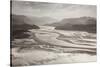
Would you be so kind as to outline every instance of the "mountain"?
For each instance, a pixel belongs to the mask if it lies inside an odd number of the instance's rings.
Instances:
[[[56,28],[54,29],[68,30],[74,30],[81,31],[85,31],[93,33],[96,33],[96,18],[90,17],[82,17],[78,18],[70,18],[66,19],[66,18],[58,22],[56,22],[52,24],[48,24],[48,25],[53,26]]]
[[[32,25],[32,24],[35,24],[35,25],[44,25],[44,24],[49,24],[53,22],[56,22],[57,20],[55,18],[51,18],[51,17],[44,16],[44,17],[36,17],[36,16],[24,16],[24,15],[15,15],[14,17],[18,17],[16,18],[16,22],[20,20],[17,20],[17,19],[23,19],[22,22],[24,22],[26,23]],[[21,21],[21,20],[20,21]]]
[[[27,17],[31,20],[27,23],[29,24],[42,25],[51,23],[56,21],[56,19],[49,17],[44,16],[46,17],[37,17],[33,16],[29,16]]]
[[[12,35],[11,39],[20,38],[25,38],[29,37],[29,34],[25,33],[26,32],[30,32],[27,30],[32,29],[38,29],[40,28],[36,25],[32,24],[31,25],[26,23],[28,23],[28,21],[30,21],[26,16],[20,15],[11,15],[11,37]]]

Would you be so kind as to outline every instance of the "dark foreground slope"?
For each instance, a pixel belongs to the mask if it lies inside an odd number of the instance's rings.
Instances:
[[[11,39],[20,38],[26,38],[30,36],[30,35],[25,32],[30,32],[27,30],[32,29],[39,29],[39,27],[33,24],[34,25],[32,25],[25,23],[29,21],[29,20],[26,16],[20,15],[11,15]]]

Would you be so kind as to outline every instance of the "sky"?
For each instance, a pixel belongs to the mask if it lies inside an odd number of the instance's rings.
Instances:
[[[74,4],[70,4],[56,3],[41,2],[27,1],[13,1],[12,4],[12,14],[22,15],[29,16],[44,17],[51,17],[56,19],[71,18],[81,17],[85,16],[94,17],[96,18],[96,6],[94,5],[84,5]]]

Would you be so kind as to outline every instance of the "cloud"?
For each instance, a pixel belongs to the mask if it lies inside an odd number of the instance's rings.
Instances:
[[[40,16],[38,17],[47,16],[52,17],[60,19],[65,18],[76,17],[85,16],[89,16],[96,17],[96,6],[94,5],[83,5],[71,4],[67,4],[53,3],[43,2],[39,2],[25,1],[13,1],[12,4],[12,13],[17,14],[25,15],[30,16],[38,16],[36,17]]]

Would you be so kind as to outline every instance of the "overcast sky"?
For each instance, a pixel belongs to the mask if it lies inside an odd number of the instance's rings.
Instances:
[[[58,19],[69,18],[80,17],[85,16],[96,17],[96,6],[94,5],[81,5],[71,4],[67,4],[53,3],[40,2],[26,1],[13,1],[12,4],[12,12],[13,14],[24,15],[29,16],[44,17],[50,17]]]

